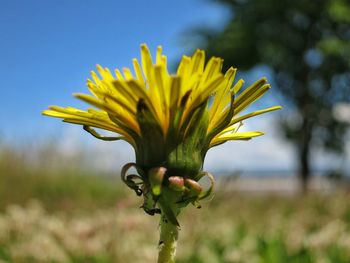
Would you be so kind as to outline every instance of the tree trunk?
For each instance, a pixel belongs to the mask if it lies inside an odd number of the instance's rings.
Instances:
[[[298,146],[299,150],[298,155],[299,166],[299,170],[298,174],[300,183],[300,190],[302,194],[306,194],[308,192],[308,188],[309,180],[311,175],[310,162],[310,150],[312,134],[312,125],[310,121],[306,116],[304,116],[302,126],[300,132],[300,138]]]

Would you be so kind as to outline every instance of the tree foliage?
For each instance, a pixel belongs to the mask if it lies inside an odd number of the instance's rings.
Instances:
[[[315,1],[301,0],[290,1],[286,0],[216,0],[230,9],[230,18],[222,30],[218,31],[200,29],[200,34],[204,39],[205,47],[209,54],[224,57],[226,66],[234,65],[241,69],[250,69],[259,64],[268,65],[272,70],[274,80],[287,102],[294,111],[294,119],[287,116],[281,120],[281,126],[287,138],[297,145],[300,168],[300,175],[306,181],[310,173],[309,164],[309,157],[312,147],[317,145],[336,152],[342,152],[346,124],[337,119],[332,112],[337,102],[350,101],[350,2],[345,0],[319,0]]]

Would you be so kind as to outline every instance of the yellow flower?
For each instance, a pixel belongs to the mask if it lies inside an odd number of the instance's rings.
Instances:
[[[236,69],[231,67],[223,75],[222,70],[223,59],[214,57],[205,64],[205,51],[197,50],[192,57],[183,56],[176,73],[171,75],[168,71],[166,56],[162,54],[162,48],[158,47],[155,62],[152,58],[148,48],[144,43],[141,47],[141,65],[137,59],[132,59],[133,69],[123,68],[121,73],[117,68],[113,73],[107,68],[97,66],[98,74],[91,72],[92,79],[87,81],[87,85],[92,95],[80,94],[75,94],[76,97],[95,107],[84,110],[68,107],[51,106],[48,110],[43,111],[44,115],[61,118],[66,122],[83,125],[85,130],[89,132],[95,137],[106,140],[122,139],[131,144],[135,151],[137,168],[143,181],[152,182],[147,178],[150,170],[155,167],[165,167],[167,171],[167,177],[180,176],[198,181],[205,156],[209,148],[216,146],[230,140],[247,140],[263,134],[259,131],[239,132],[240,127],[245,119],[271,111],[279,109],[280,105],[240,115],[250,104],[257,100],[269,90],[270,86],[265,78],[260,79],[245,90],[241,91],[244,81],[240,80],[234,83]],[[98,128],[117,133],[120,137],[101,137],[92,127]],[[141,191],[132,180],[128,180],[128,185]],[[187,181],[188,186],[193,182]],[[169,180],[175,182],[179,180]]]

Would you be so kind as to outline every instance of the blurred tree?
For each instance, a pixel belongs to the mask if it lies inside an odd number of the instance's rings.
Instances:
[[[216,31],[205,29],[199,29],[199,35],[204,38],[205,48],[209,54],[224,57],[226,67],[234,65],[241,69],[248,70],[257,65],[262,64],[269,66],[272,70],[274,81],[286,100],[284,105],[289,105],[293,112],[293,117],[285,111],[280,123],[286,137],[296,145],[299,165],[299,174],[304,192],[307,188],[307,183],[311,173],[310,168],[310,155],[314,146],[321,146],[325,149],[340,153],[343,149],[346,124],[338,120],[333,113],[334,106],[340,101],[350,101],[350,0],[319,0],[315,1],[303,0],[211,0],[227,6],[231,10],[229,19],[222,31]]]

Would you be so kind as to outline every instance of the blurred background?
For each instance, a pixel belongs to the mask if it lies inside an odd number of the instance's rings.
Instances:
[[[250,107],[251,111],[275,105],[283,105],[284,109],[246,121],[242,129],[263,131],[267,134],[248,142],[229,142],[208,152],[204,169],[213,173],[218,180],[216,194],[212,201],[204,203],[201,210],[189,209],[180,217],[181,231],[178,263],[231,262],[350,262],[350,205],[349,201],[350,157],[350,3],[345,0],[296,1],[262,0],[94,1],[0,0],[0,65],[2,108],[0,112],[0,263],[11,262],[156,262],[157,220],[144,214],[138,207],[142,202],[120,183],[119,172],[122,165],[134,160],[133,149],[124,142],[105,142],[94,139],[79,126],[65,124],[56,119],[44,117],[40,113],[50,105],[87,107],[70,95],[75,92],[87,92],[86,81],[96,64],[111,68],[130,67],[132,57],[139,57],[139,45],[146,42],[154,54],[157,45],[162,45],[173,72],[182,54],[191,55],[196,48],[204,48],[209,56],[224,57],[224,67],[238,67],[238,78],[244,78],[247,87],[264,75],[273,86],[266,96]]]

